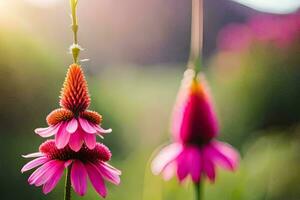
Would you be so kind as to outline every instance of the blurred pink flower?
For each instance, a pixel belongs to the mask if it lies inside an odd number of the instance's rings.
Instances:
[[[237,24],[232,24],[228,25],[220,31],[218,38],[218,48],[224,50],[243,50],[248,48],[253,41],[254,37],[252,32],[248,26],[247,25]]]
[[[215,175],[216,165],[220,165],[226,169],[233,171],[237,168],[239,161],[239,154],[228,144],[215,140],[215,138],[218,134],[218,126],[216,116],[210,95],[203,76],[196,80],[193,70],[187,70],[185,74],[174,110],[171,130],[172,132],[174,143],[162,149],[152,163],[152,170],[154,174],[158,174],[162,173],[163,177],[167,180],[176,174],[181,183],[189,174],[195,183],[200,182],[202,176],[206,176],[212,183],[215,179]]]
[[[222,29],[220,33],[218,39],[218,47],[223,50],[230,50],[237,51],[246,49],[250,47],[250,45],[256,42],[263,43],[271,43],[275,45],[279,48],[285,48],[291,45],[294,41],[300,37],[300,13],[284,15],[258,15],[253,17],[247,22],[243,24],[231,24]]]
[[[85,195],[87,188],[87,178],[88,176],[96,191],[104,198],[107,194],[107,190],[103,179],[105,179],[117,185],[120,183],[120,178],[121,172],[108,164],[107,161],[111,159],[111,154],[108,148],[104,144],[97,143],[94,149],[92,151],[84,145],[78,152],[71,150],[68,146],[62,149],[58,149],[55,144],[54,140],[49,140],[40,145],[39,152],[23,156],[26,158],[35,158],[35,159],[26,164],[21,170],[22,173],[32,169],[38,167],[31,175],[28,180],[30,185],[41,186],[43,185],[43,192],[46,194],[53,190],[62,176],[65,168],[71,166],[71,183],[75,192],[81,196]]]
[[[102,121],[102,116],[96,112],[87,110],[90,103],[90,98],[88,92],[87,84],[82,70],[80,66],[76,64],[72,64],[69,68],[61,94],[60,105],[63,107],[53,111],[48,115],[47,120],[49,127],[36,129],[35,132],[42,137],[49,137],[55,135],[55,144],[59,149],[64,148],[68,143],[72,150],[79,151],[84,142],[88,148],[93,149],[96,144],[96,135],[101,136],[106,133],[110,133],[112,129],[105,130],[99,125]]]
[[[256,16],[251,19],[248,24],[254,35],[256,39],[260,42],[272,42],[278,46],[283,48],[288,46],[292,44],[295,39],[300,36],[300,14],[291,14],[284,16],[270,16],[266,15],[266,16],[262,15]]]

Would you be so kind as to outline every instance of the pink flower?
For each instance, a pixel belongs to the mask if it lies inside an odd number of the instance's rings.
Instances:
[[[121,172],[108,164],[107,161],[111,159],[111,154],[109,150],[105,145],[99,143],[95,144],[95,149],[91,150],[84,145],[82,147],[77,153],[67,146],[62,149],[58,149],[55,144],[54,140],[48,140],[39,147],[39,152],[23,156],[26,158],[35,158],[35,159],[26,164],[21,170],[22,173],[32,169],[38,167],[31,175],[28,180],[30,185],[43,186],[43,192],[46,194],[53,190],[62,176],[65,168],[71,167],[71,183],[75,192],[81,196],[85,195],[87,188],[87,177],[89,177],[91,183],[97,192],[104,198],[107,194],[107,190],[105,184],[104,179],[109,181],[114,184],[118,185],[120,182],[120,178]]]
[[[252,44],[255,39],[255,37],[252,31],[247,25],[243,24],[236,24],[232,23],[224,27],[220,32],[218,36],[218,40],[217,45],[218,43],[218,48],[223,50],[236,51],[246,50]]]
[[[176,174],[181,183],[189,174],[195,183],[199,183],[202,177],[206,176],[212,183],[215,179],[216,167],[218,164],[226,169],[233,171],[237,168],[239,161],[239,154],[228,144],[215,140],[215,138],[218,134],[218,127],[217,120],[211,98],[209,94],[208,88],[205,83],[204,76],[200,76],[197,80],[193,70],[187,70],[185,74],[174,110],[171,130],[173,137],[174,143],[162,149],[152,163],[152,170],[154,174],[158,174],[162,173],[163,177],[167,180]]]
[[[222,50],[239,51],[247,49],[257,42],[263,44],[273,44],[279,48],[285,48],[289,47],[299,38],[300,30],[300,12],[296,13],[287,15],[278,16],[274,15],[260,15],[252,17],[247,23],[241,24],[233,23],[235,24],[230,24],[222,29],[218,37],[218,47]]]
[[[55,144],[60,149],[65,147],[69,144],[70,148],[75,151],[79,151],[84,142],[89,149],[94,149],[96,143],[96,137],[97,135],[101,136],[106,133],[110,133],[112,129],[105,130],[99,125],[102,121],[102,116],[96,112],[87,110],[89,106],[90,102],[87,85],[82,69],[79,65],[73,64],[69,68],[61,94],[60,105],[63,107],[53,111],[48,115],[47,120],[49,127],[45,128],[39,128],[35,130],[36,133],[43,137],[55,136]]]

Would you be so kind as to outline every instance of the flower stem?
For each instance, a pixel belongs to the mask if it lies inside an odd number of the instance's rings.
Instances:
[[[195,200],[203,200],[202,184],[202,183],[203,182],[198,182],[200,183],[196,183],[194,184],[195,188]]]
[[[203,5],[203,1],[205,0],[192,0],[192,9],[191,30],[191,37],[190,54],[188,64],[188,68],[194,69],[196,71],[196,75],[201,69],[201,61],[203,45],[203,10],[204,12]]]
[[[71,46],[71,50],[73,57],[74,64],[78,62],[78,57],[81,49],[80,48],[78,44],[78,34],[77,36],[78,29],[79,25],[78,27],[77,12],[77,8],[78,0],[70,0],[71,14],[72,19],[72,23],[71,27],[73,32],[73,45]]]
[[[65,187],[64,200],[71,200],[71,181],[70,177],[71,169],[71,164],[67,169],[66,177],[65,182]]]

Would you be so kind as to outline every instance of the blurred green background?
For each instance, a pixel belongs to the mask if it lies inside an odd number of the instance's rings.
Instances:
[[[211,1],[206,4],[208,11],[219,10],[220,12],[206,12],[205,39],[205,70],[215,99],[222,130],[220,139],[232,144],[240,151],[242,158],[239,170],[235,173],[229,173],[218,169],[216,184],[205,183],[205,200],[300,200],[300,194],[300,68],[300,18],[298,13],[286,15],[265,15],[228,1]],[[111,148],[113,155],[111,163],[123,172],[121,185],[117,187],[109,185],[108,200],[126,199],[131,200],[171,200],[193,199],[192,183],[180,185],[175,179],[167,183],[150,173],[149,164],[154,151],[161,145],[169,142],[169,117],[184,70],[188,53],[190,4],[183,1],[155,1],[149,2],[132,0],[115,5],[110,2],[93,0],[80,2],[79,14],[80,18],[80,41],[87,49],[80,58],[90,57],[90,61],[82,63],[87,78],[92,99],[92,108],[102,114],[104,118],[103,127],[113,129],[112,133],[106,136],[103,142]],[[63,199],[63,181],[47,196],[43,195],[40,188],[32,187],[27,184],[28,173],[22,175],[19,170],[28,160],[21,158],[22,154],[35,152],[43,139],[34,134],[33,129],[46,126],[45,117],[52,110],[58,107],[58,96],[71,56],[66,53],[71,40],[71,33],[69,29],[68,4],[63,1],[48,7],[32,4],[34,1],[14,0],[10,1],[0,0],[0,131],[0,184],[1,200],[22,199]],[[90,186],[86,197],[80,198],[74,194],[74,199],[96,199],[100,198]],[[144,19],[134,17],[133,10],[135,15],[144,14]],[[158,13],[153,18],[153,11]]]

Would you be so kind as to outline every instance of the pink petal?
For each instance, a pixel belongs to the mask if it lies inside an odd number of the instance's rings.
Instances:
[[[97,165],[97,166],[104,178],[106,178],[106,179],[114,184],[119,185],[120,183],[120,178],[118,173],[119,172],[110,168],[105,165],[101,164],[104,162],[99,162]]]
[[[85,164],[86,169],[91,182],[93,186],[97,192],[99,194],[103,197],[105,198],[107,194],[107,190],[102,176],[98,168],[93,163],[87,162],[89,163]]]
[[[50,160],[52,161],[47,162],[43,165],[34,171],[29,178],[28,181],[30,185],[38,183],[43,180],[44,176],[43,175],[48,172],[49,169],[53,168],[55,164],[58,161],[54,160]]]
[[[47,169],[46,171],[45,169],[45,173],[44,173],[37,178],[36,178],[34,182],[35,186],[37,186],[37,187],[42,185],[46,183],[56,172],[63,164],[63,162],[62,161],[52,160],[55,162],[51,162],[51,163]]]
[[[69,146],[73,151],[78,152],[80,150],[83,143],[83,139],[82,132],[79,130],[77,131],[70,136],[69,145]]]
[[[193,182],[198,183],[200,182],[201,175],[202,169],[202,159],[200,150],[196,148],[193,148],[189,150],[189,163],[190,171]]]
[[[35,133],[41,136],[42,137],[49,137],[57,134],[58,130],[59,130],[61,125],[63,124],[61,123],[59,123],[53,126],[51,126],[44,128],[39,128],[35,129]]]
[[[78,128],[78,124],[77,119],[73,118],[71,121],[67,122],[66,130],[70,133],[74,133],[77,129]]]
[[[57,184],[58,182],[61,178],[63,174],[64,170],[64,164],[62,161],[62,163],[56,170],[46,183],[44,184],[43,189],[43,193],[46,194],[47,194],[52,191]]]
[[[208,153],[210,152],[204,151],[202,155],[203,157],[202,164],[203,162],[203,170],[206,175],[211,182],[214,182],[215,180],[215,166],[211,159],[212,159],[212,156]]]
[[[176,163],[175,161],[171,161],[170,163],[166,165],[166,166],[163,170],[162,175],[164,180],[167,181],[171,179],[174,175],[177,168]]]
[[[187,176],[189,172],[189,163],[186,162],[187,151],[186,153],[186,151],[182,151],[180,155],[178,156],[176,162],[177,160],[177,175],[180,182],[182,182]]]
[[[84,131],[88,133],[93,134],[97,133],[97,131],[94,127],[94,126],[91,125],[86,119],[80,118],[79,117],[79,121],[81,126]]]
[[[81,161],[75,160],[72,165],[71,174],[71,182],[75,192],[81,196],[82,196],[86,193],[87,187],[87,173],[85,167]]]
[[[58,149],[62,149],[63,148],[68,144],[70,137],[70,132],[69,134],[66,130],[66,123],[64,123],[61,127],[58,132],[55,136],[55,143]]]
[[[111,127],[110,129],[103,129],[101,126],[97,125],[93,125],[97,132],[101,134],[105,134],[113,132],[112,131]]]
[[[46,163],[45,164],[38,168],[32,173],[28,179],[28,181],[30,185],[34,184],[34,180],[38,177],[44,173],[45,173],[46,169],[49,167],[49,163],[50,161]]]
[[[121,171],[114,167],[110,165],[106,162],[102,162],[102,165],[104,165],[109,168],[113,170],[119,175],[123,174],[122,173]]]
[[[84,137],[85,143],[89,149],[94,149],[94,148],[96,145],[96,135],[94,134],[86,134],[85,132]]]
[[[37,153],[26,154],[28,155],[22,155],[23,158],[31,158],[40,157],[44,155],[44,154],[40,152],[35,152]]]
[[[173,143],[173,144],[167,146],[162,149],[154,159],[152,162],[151,167],[153,174],[157,175],[162,172],[168,163],[169,163],[177,157],[182,150],[182,146],[181,145],[177,143]]]
[[[67,168],[72,164],[74,160],[67,160],[69,161],[65,161],[64,166],[66,168]]]
[[[211,145],[212,152],[214,153],[216,162],[226,169],[233,171],[238,167],[239,161],[239,154],[231,145],[221,142],[217,141],[213,141]]]
[[[37,158],[27,163],[21,170],[22,173],[26,171],[30,170],[49,161],[49,158],[45,157],[41,157]]]

